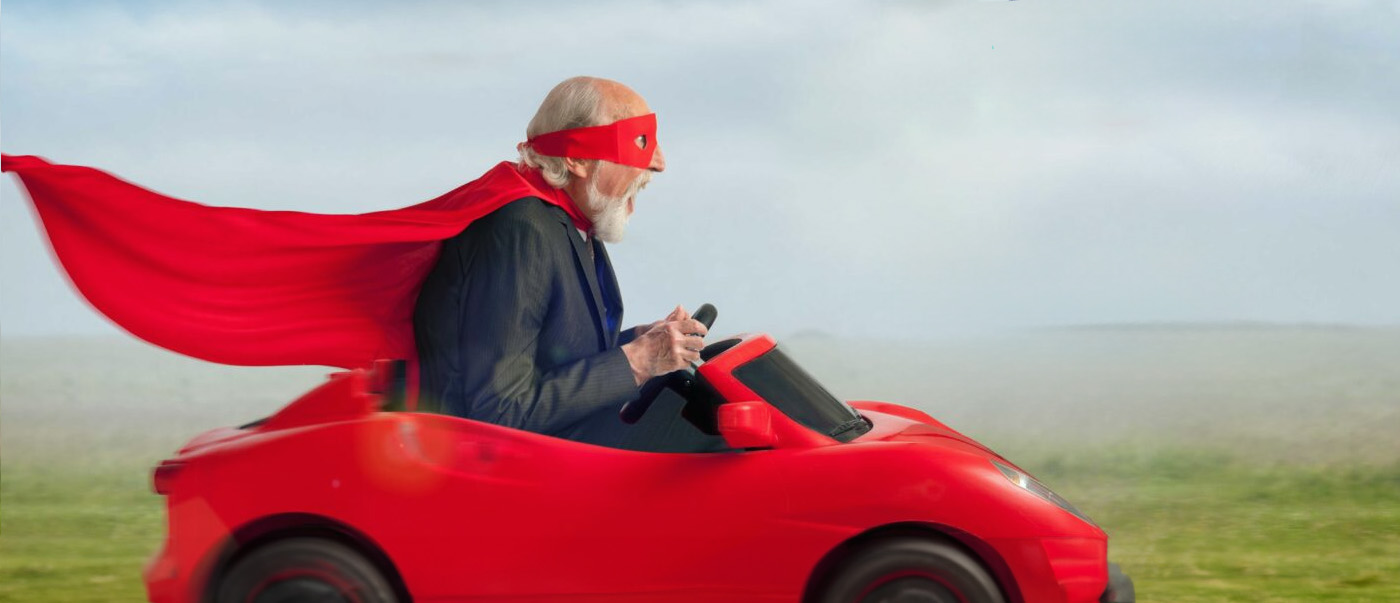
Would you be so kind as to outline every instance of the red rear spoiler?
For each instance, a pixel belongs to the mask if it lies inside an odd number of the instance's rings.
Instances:
[[[258,427],[265,430],[280,429],[348,419],[374,412],[404,410],[408,406],[406,361],[401,360],[379,360],[370,368],[332,373],[327,382],[305,394],[262,422]]]

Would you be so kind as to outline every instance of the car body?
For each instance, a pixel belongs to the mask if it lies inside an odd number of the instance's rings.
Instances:
[[[1106,533],[999,454],[917,410],[883,402],[792,401],[824,392],[764,334],[737,337],[710,346],[694,380],[706,395],[693,398],[732,447],[728,451],[700,453],[639,452],[591,445],[440,414],[385,409],[394,397],[389,365],[335,374],[325,383],[262,422],[203,433],[156,469],[156,489],[168,498],[169,536],[145,572],[152,602],[210,601],[237,561],[270,543],[291,538],[335,540],[373,564],[400,601],[814,601],[854,550],[877,551],[886,538],[928,539],[967,555],[993,579],[1003,601],[1083,603],[1131,599],[1131,583],[1119,575],[1110,586]],[[847,424],[839,430],[814,427],[823,420]]]

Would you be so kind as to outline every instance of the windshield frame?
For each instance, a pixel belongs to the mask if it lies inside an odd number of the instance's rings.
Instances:
[[[871,423],[850,405],[834,396],[819,382],[778,345],[773,347],[734,368],[730,373],[738,382],[798,424],[843,443],[856,439],[871,429]]]

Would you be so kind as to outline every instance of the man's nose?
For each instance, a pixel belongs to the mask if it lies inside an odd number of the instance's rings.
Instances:
[[[666,165],[662,150],[658,145],[654,152],[652,160],[648,167],[649,170],[656,172],[663,172]]]

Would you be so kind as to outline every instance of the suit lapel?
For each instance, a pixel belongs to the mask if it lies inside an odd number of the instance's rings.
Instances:
[[[583,239],[566,214],[561,210],[561,222],[572,245],[577,267],[587,281],[591,294],[593,316],[595,325],[598,330],[599,340],[603,342],[605,347],[611,347],[609,331],[606,325],[606,306],[599,285],[593,259]]]

